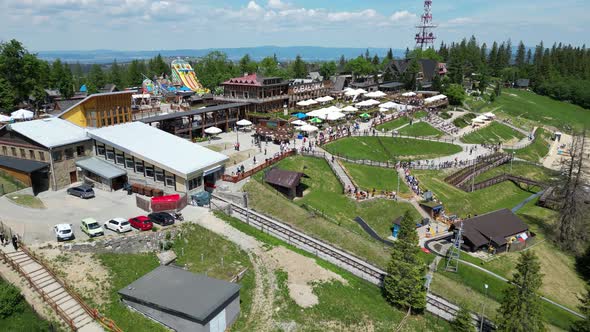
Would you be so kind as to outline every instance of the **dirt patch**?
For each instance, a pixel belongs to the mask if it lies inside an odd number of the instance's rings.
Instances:
[[[347,281],[339,275],[318,265],[314,259],[303,256],[288,249],[283,247],[276,247],[268,252],[269,260],[272,264],[272,269],[278,269],[283,270],[288,273],[288,285],[290,297],[301,307],[306,308],[311,307],[319,303],[318,297],[313,292],[313,284],[320,282],[338,281],[346,285]]]
[[[63,252],[57,247],[40,246],[40,247],[31,248],[34,252],[42,257],[58,275],[62,278],[71,286],[85,299],[91,299],[96,305],[100,305],[108,301],[108,292],[105,286],[109,284],[108,272],[92,254],[75,252]]]

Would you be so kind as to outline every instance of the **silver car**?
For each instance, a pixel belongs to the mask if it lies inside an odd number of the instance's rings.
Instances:
[[[80,186],[69,188],[67,189],[67,193],[70,195],[76,196],[85,199],[87,199],[95,197],[95,195],[94,191],[92,187],[88,185],[80,185]]]

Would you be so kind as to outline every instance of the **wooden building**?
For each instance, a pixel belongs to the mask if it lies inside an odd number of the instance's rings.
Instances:
[[[305,176],[303,173],[289,171],[280,169],[275,167],[269,170],[265,173],[264,181],[274,187],[278,191],[285,195],[287,198],[292,199],[303,196],[303,187],[301,183],[301,178]]]
[[[329,80],[320,82],[313,81],[311,82],[301,82],[296,80],[289,84],[288,92],[289,98],[289,107],[295,107],[298,102],[305,100],[311,99],[315,99],[320,97],[329,96],[334,86],[333,82]]]
[[[288,106],[289,100],[289,83],[278,77],[263,77],[256,73],[241,77],[233,78],[221,84],[224,90],[223,95],[215,97],[215,100],[227,103],[250,103],[247,107],[247,112],[264,113],[272,113],[281,111]]]
[[[98,128],[132,121],[132,97],[133,91],[116,92],[90,95],[64,111],[57,116],[78,126],[85,128],[89,127],[94,128]]]

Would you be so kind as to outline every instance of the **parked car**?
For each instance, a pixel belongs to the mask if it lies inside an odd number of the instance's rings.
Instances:
[[[131,231],[131,226],[128,220],[127,220],[123,218],[114,218],[105,223],[104,227],[107,229],[114,231],[118,233],[128,232]]]
[[[151,219],[153,222],[163,226],[173,225],[175,221],[175,218],[170,214],[166,212],[156,212],[148,215],[149,219]]]
[[[132,227],[140,230],[143,231],[151,230],[153,227],[153,222],[148,217],[144,216],[137,216],[139,217],[132,218],[128,220],[130,224]]]
[[[84,184],[79,186],[70,188],[67,189],[67,193],[70,195],[76,196],[85,199],[87,199],[95,197],[95,194],[93,188],[88,185]]]
[[[62,241],[66,241],[75,239],[75,236],[71,224],[58,224],[54,226],[54,232],[56,236],[56,238],[58,242]]]
[[[81,221],[81,225],[80,227],[82,231],[82,232],[86,233],[89,237],[93,237],[100,236],[104,235],[104,230],[96,220],[92,218],[86,218]]]

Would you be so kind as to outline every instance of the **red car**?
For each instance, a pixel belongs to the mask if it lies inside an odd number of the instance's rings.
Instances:
[[[153,227],[153,223],[148,217],[144,216],[137,216],[139,217],[132,218],[128,220],[132,227],[138,229],[142,231],[147,231],[152,229]]]

